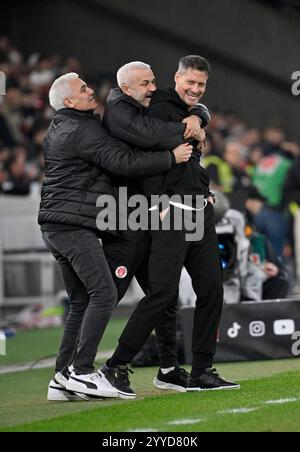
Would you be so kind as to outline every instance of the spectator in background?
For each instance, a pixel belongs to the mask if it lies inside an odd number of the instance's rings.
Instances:
[[[1,184],[1,188],[2,192],[12,195],[28,195],[30,191],[30,180],[26,171],[26,152],[24,148],[18,148],[7,160],[4,166],[4,170],[2,173]]]
[[[247,148],[238,141],[228,139],[224,146],[223,157],[211,154],[206,157],[202,160],[202,164],[206,168],[211,179],[211,187],[226,194],[230,202],[231,208],[244,212],[245,210],[245,205],[249,191],[251,187],[251,179],[245,170],[248,153]]]
[[[282,258],[287,229],[287,225],[285,215],[283,208],[283,189],[286,178],[291,162],[277,153],[273,152],[262,158],[259,162],[254,171],[252,178],[254,184],[262,195],[267,199],[266,204],[261,211],[254,219],[257,229],[268,237],[278,257]]]
[[[22,97],[22,93],[18,85],[15,81],[11,81],[7,83],[6,89],[6,93],[4,101],[1,105],[0,112],[0,133],[1,141],[7,146],[12,147],[18,144],[24,143],[26,139],[22,131],[23,124],[23,120],[21,112]]]
[[[289,213],[289,228],[288,237],[292,247],[293,253],[295,252],[295,236],[294,219],[298,214],[300,210],[300,155],[294,162],[289,171],[287,175],[284,187],[284,201],[286,206]]]

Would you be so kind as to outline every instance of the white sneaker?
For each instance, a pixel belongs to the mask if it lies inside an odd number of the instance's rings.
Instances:
[[[77,395],[72,392],[67,390],[60,384],[56,381],[55,380],[51,380],[49,384],[48,389],[47,400],[50,401],[62,401],[66,402],[75,401],[81,401],[85,400],[85,399],[81,393],[81,395]]]
[[[102,373],[96,372],[91,374],[83,375],[77,375],[73,372],[72,372],[67,383],[66,389],[70,391],[82,394],[91,395],[101,397],[105,397],[118,398],[118,391],[109,384],[106,379]]]
[[[64,388],[66,388],[68,382],[68,378],[61,373],[62,372],[57,372],[54,377],[54,380],[58,383]]]

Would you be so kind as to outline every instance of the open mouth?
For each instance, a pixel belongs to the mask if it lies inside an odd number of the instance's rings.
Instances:
[[[186,92],[186,95],[190,98],[194,100],[198,100],[200,98],[200,94],[196,95],[188,92]]]

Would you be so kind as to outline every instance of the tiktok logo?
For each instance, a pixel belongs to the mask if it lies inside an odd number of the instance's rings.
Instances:
[[[232,327],[228,329],[227,334],[229,337],[233,339],[238,337],[240,331],[242,327],[236,322],[234,322]]]

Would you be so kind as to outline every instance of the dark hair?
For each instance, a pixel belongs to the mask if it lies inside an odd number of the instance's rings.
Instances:
[[[204,58],[198,55],[189,55],[181,58],[179,62],[178,72],[183,72],[189,69],[192,69],[200,71],[207,72],[208,76],[210,75],[211,71],[211,67],[208,61]]]

